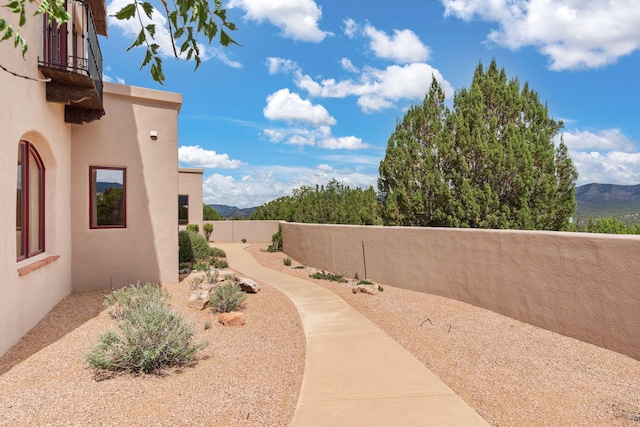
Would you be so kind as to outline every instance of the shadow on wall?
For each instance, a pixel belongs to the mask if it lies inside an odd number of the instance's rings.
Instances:
[[[47,347],[96,316],[104,309],[103,303],[106,292],[90,292],[70,295],[61,301],[30,331],[15,345],[8,350],[0,359],[0,375],[2,375],[34,354]]]

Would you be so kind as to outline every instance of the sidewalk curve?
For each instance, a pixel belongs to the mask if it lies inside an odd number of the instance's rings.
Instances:
[[[296,306],[301,318],[306,340],[306,356],[303,383],[291,426],[299,427],[336,426],[449,426],[472,427],[489,425],[467,404],[412,355],[380,329],[331,291],[319,285],[262,267],[244,248],[246,244],[215,244],[225,251],[230,267],[242,274],[277,288],[289,297]]]

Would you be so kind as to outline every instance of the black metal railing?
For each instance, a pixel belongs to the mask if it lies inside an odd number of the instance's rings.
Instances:
[[[87,76],[93,80],[101,101],[103,98],[102,55],[90,6],[82,0],[69,0],[65,6],[70,16],[70,20],[63,24],[59,24],[45,15],[43,28],[44,32],[43,52],[42,59],[38,62],[43,66],[68,71]]]

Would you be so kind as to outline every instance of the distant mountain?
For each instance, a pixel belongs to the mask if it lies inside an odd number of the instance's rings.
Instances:
[[[577,208],[575,218],[579,222],[587,221],[589,217],[597,218],[608,217],[614,217],[627,224],[636,224],[640,223],[640,185],[621,185],[593,183],[577,187],[575,192],[577,203]]]
[[[208,205],[215,209],[222,217],[227,218],[249,218],[253,213],[256,208],[257,207],[253,207],[241,209],[235,206],[213,204]]]
[[[96,181],[96,190],[101,193],[104,193],[105,190],[109,188],[122,188],[122,184],[114,182],[102,182],[98,181],[97,183]]]

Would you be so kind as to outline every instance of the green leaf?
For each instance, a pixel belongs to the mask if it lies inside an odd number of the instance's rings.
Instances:
[[[162,85],[165,79],[165,76],[162,69],[162,60],[158,57],[156,57],[155,60],[156,63],[151,65],[151,69],[150,70],[152,78],[156,81]]]
[[[113,16],[117,19],[120,20],[127,20],[134,17],[136,13],[136,8],[135,3],[132,3],[125,6]]]
[[[142,63],[140,67],[140,70],[149,64],[149,63],[153,57],[153,52],[150,50],[152,49],[147,49],[145,56]]]
[[[181,38],[184,33],[184,28],[177,28],[174,33],[174,39],[176,39]]]
[[[154,38],[155,32],[155,24],[150,24],[145,27],[145,28],[151,37]]]
[[[136,39],[131,46],[128,47],[127,50],[128,51],[135,47],[140,46],[146,41],[146,34],[143,28],[139,33]]]
[[[144,2],[140,4],[148,18],[152,18],[153,11],[153,7],[150,3],[146,2]]]

